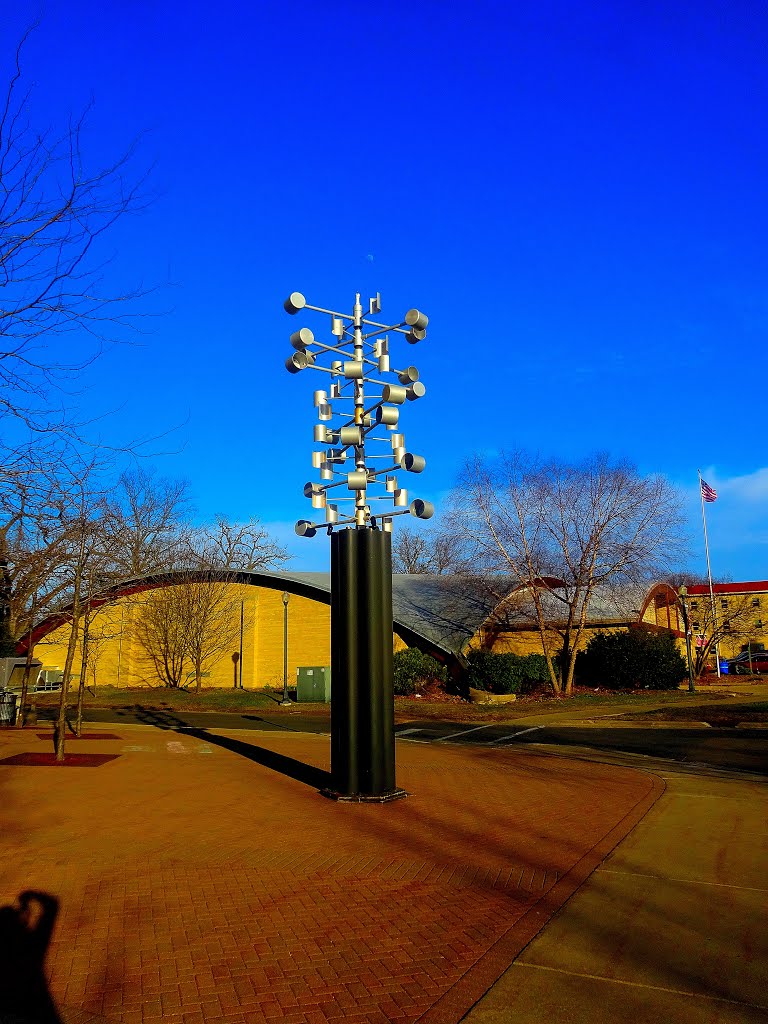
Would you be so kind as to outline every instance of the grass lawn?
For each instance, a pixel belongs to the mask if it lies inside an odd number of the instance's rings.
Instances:
[[[768,723],[768,702],[755,702],[748,704],[729,703],[724,705],[677,707],[635,712],[619,716],[619,720],[631,720],[640,724],[644,721],[703,721],[714,727],[732,727],[741,722],[758,723]]]
[[[603,691],[599,693],[579,693],[569,697],[524,697],[505,705],[492,705],[469,704],[465,702],[451,703],[413,698],[396,698],[395,713],[397,721],[424,719],[457,721],[498,722],[517,720],[521,718],[563,711],[582,711],[585,718],[602,713],[611,714],[614,709],[636,707],[641,712],[652,702],[655,708],[660,704],[687,707],[693,702],[697,704],[709,703],[723,699],[726,695],[718,693],[706,694],[678,690],[674,691],[644,691],[640,693],[612,693]]]
[[[395,720],[399,723],[421,720],[436,720],[477,723],[512,721],[531,716],[567,711],[580,712],[586,717],[627,713],[632,716],[675,719],[706,720],[701,706],[711,707],[729,696],[724,693],[689,693],[684,690],[671,691],[644,691],[640,693],[579,693],[569,698],[541,697],[523,697],[507,705],[476,705],[451,697],[441,699],[396,697],[395,702]],[[213,712],[281,714],[282,690],[250,690],[203,688],[199,691],[158,688],[117,688],[105,686],[97,688],[96,692],[86,691],[84,709],[149,709],[172,712]],[[330,705],[302,703],[291,708],[294,713],[299,710],[317,715],[330,714]],[[37,708],[59,706],[59,693],[44,693],[37,696]],[[75,689],[69,696],[69,703],[74,706],[77,694]],[[763,705],[746,705],[756,710]],[[743,720],[753,716],[744,714]]]

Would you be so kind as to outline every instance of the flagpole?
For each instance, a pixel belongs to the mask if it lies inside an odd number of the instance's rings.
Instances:
[[[710,560],[704,500],[702,485],[702,479],[700,470],[698,470],[699,487],[705,544],[705,548],[711,605],[712,618],[713,622],[713,635],[716,635],[717,623]],[[717,676],[721,678],[720,665],[719,641],[715,640],[715,645]]]

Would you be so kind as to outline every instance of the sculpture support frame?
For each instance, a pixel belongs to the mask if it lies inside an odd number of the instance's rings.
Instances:
[[[332,678],[331,707],[331,766],[332,788],[323,791],[326,796],[345,801],[383,802],[404,797],[406,792],[396,787],[394,723],[392,578],[391,534],[380,530],[355,528],[335,531],[331,536],[331,653]]]

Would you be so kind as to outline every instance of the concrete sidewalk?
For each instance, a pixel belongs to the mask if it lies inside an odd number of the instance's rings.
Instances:
[[[611,1021],[628,1019],[618,1007],[625,990],[657,992],[658,964],[647,974],[641,936],[656,928],[666,961],[678,947],[675,993],[687,990],[679,978],[682,963],[707,986],[694,928],[724,923],[690,917],[708,901],[683,898],[678,887],[703,883],[712,856],[732,915],[729,983],[710,975],[709,1004],[765,1014],[754,983],[765,962],[765,938],[753,929],[765,866],[764,830],[737,837],[735,828],[765,815],[765,787],[755,785],[735,801],[728,796],[739,783],[718,783],[724,791],[688,794],[697,814],[662,793],[665,783],[652,773],[521,749],[478,749],[398,743],[398,782],[413,795],[386,806],[335,804],[317,795],[328,767],[328,737],[237,732],[194,737],[143,726],[119,726],[116,740],[71,740],[69,750],[120,755],[99,768],[27,767],[0,763],[0,801],[5,825],[0,904],[10,904],[26,888],[44,889],[61,901],[61,913],[47,960],[51,992],[66,1024],[169,1021],[173,1024],[280,1021],[313,1024],[339,1019],[380,1024],[391,1021],[455,1024],[469,1011],[498,1020],[587,1020],[572,1014],[596,1004],[580,987],[604,952],[622,948],[627,978]],[[51,740],[2,729],[0,755],[49,750]],[[644,917],[638,900],[650,891],[646,874],[659,874],[671,886]],[[689,847],[702,851],[693,875],[669,868]],[[536,987],[550,994],[556,1013],[522,997]],[[631,942],[621,937],[627,898],[636,909]],[[746,926],[754,962],[744,959],[737,940]],[[570,896],[572,901],[531,946],[527,945]],[[765,1017],[699,1017],[695,1020],[751,1020]],[[613,861],[604,860],[626,835]]]
[[[610,855],[468,1015],[467,1024],[530,1024],[563,1019],[571,1024],[630,1021],[636,1024],[733,1024],[766,1022],[768,1013],[768,783],[724,780],[716,772],[695,774],[661,768],[667,790],[642,821]]]

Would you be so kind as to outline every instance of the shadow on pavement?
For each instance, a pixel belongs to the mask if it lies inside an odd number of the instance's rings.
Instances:
[[[33,1024],[61,1024],[61,1019],[49,992],[45,972],[44,961],[58,913],[58,900],[50,894],[29,890],[21,893],[15,904],[0,907],[0,1020]]]
[[[267,724],[277,731],[294,732],[298,730],[291,729],[289,726],[276,722],[271,719],[268,720],[256,715],[248,714],[243,714],[241,717],[245,720]]]
[[[192,728],[186,722],[171,711],[167,711],[144,707],[143,705],[136,705],[124,710],[120,710],[116,713],[121,717],[131,716],[142,724],[151,725],[161,729],[175,730]]]
[[[321,769],[267,749],[229,737],[212,734],[204,730],[185,730],[186,735],[192,735],[209,743],[222,747],[249,759],[263,766],[318,789],[331,788],[331,774]]]
[[[210,732],[203,728],[193,727],[186,724],[183,719],[172,713],[136,706],[131,713],[144,724],[151,725],[160,729],[179,731],[208,743],[221,747],[295,780],[319,789],[328,788],[331,783],[331,776],[328,772],[265,748],[229,737],[221,736]]]
[[[190,730],[196,728],[205,728],[195,724],[188,716],[201,714],[195,712],[187,713],[181,712],[181,716],[170,709],[152,708],[138,704],[116,710],[116,716],[143,724],[147,724],[163,729],[179,729]],[[277,731],[285,731],[292,732],[296,731],[285,724],[253,714],[238,714],[234,712],[222,712],[220,718],[225,720],[229,718],[237,720],[262,723]]]

